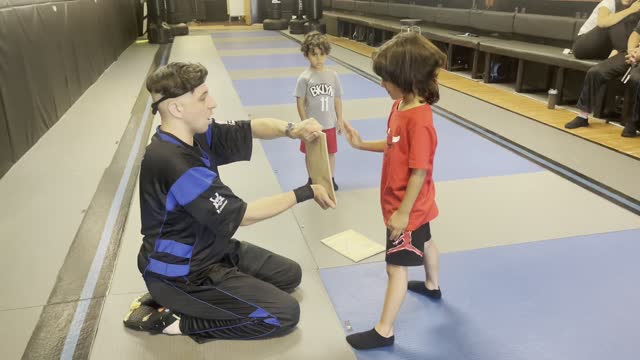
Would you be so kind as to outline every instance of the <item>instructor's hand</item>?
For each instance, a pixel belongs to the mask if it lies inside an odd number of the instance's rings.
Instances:
[[[309,118],[297,124],[296,125],[291,132],[292,137],[308,142],[315,140],[322,131],[322,126],[313,118]]]
[[[405,231],[408,225],[409,221],[409,214],[406,214],[400,211],[396,211],[389,219],[387,225],[388,230],[389,228],[390,234],[390,240],[395,240],[399,238]]]
[[[315,184],[311,184],[314,194],[314,199],[319,206],[323,209],[327,209],[330,208],[334,209],[336,206],[333,200],[329,196],[326,190],[323,186]]]

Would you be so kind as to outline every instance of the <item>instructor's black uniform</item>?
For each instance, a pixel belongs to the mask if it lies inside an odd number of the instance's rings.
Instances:
[[[217,167],[232,162],[249,160],[252,152],[252,137],[250,121],[244,121],[231,124],[211,124],[206,134],[196,135],[193,147],[158,129],[146,151],[141,167],[140,186],[143,243],[138,256],[138,265],[151,295],[160,304],[179,314],[181,331],[198,341],[209,339],[248,339],[279,335],[293,328],[299,320],[299,304],[288,293],[298,286],[301,280],[301,269],[297,263],[258,247],[232,238],[244,216],[247,204],[233,193],[220,179]]]

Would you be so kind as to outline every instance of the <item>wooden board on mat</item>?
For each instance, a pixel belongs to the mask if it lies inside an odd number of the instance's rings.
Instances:
[[[385,246],[376,242],[353,230],[350,230],[343,232],[322,240],[322,243],[328,246],[339,253],[355,262],[358,262],[375,255],[381,252],[385,251]]]
[[[312,142],[306,143],[307,155],[309,158],[309,172],[313,184],[317,184],[323,186],[327,191],[331,199],[337,204],[337,198],[333,187],[333,183],[329,160],[328,149],[327,145],[326,134],[320,132],[320,136]]]

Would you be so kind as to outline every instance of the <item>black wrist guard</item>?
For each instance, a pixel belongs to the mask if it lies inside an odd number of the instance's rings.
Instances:
[[[304,201],[310,200],[314,198],[314,192],[311,186],[312,185],[305,185],[294,190],[294,192],[296,199],[297,203],[306,202]]]

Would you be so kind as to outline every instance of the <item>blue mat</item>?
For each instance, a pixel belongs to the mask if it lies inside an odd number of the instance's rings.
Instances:
[[[457,125],[435,115],[435,123],[439,138],[439,143],[435,163],[434,180],[443,181],[506,175],[544,171],[541,167]],[[344,137],[338,137],[339,152],[336,156],[336,182],[340,185],[342,190],[348,190],[378,187],[380,182],[382,159],[381,154],[353,150]],[[290,190],[304,184],[307,178],[303,155],[298,150],[299,144],[286,139],[262,141],[263,147],[281,185],[284,190]],[[360,133],[364,140],[384,139],[386,119],[352,121],[351,123]]]
[[[309,63],[307,59],[301,54],[285,54],[263,55],[256,55],[243,57],[231,56],[222,56],[221,58],[227,70],[239,70],[262,69],[278,68],[297,67],[308,67]],[[325,64],[328,65],[335,65],[335,61],[327,60]]]
[[[636,360],[640,353],[640,288],[638,284],[640,243],[640,229],[447,254],[441,258],[441,284],[443,291],[443,302],[434,302],[424,297],[408,293],[396,323],[396,345],[382,350],[356,351],[357,357],[364,360],[384,359],[525,360],[555,359],[570,360]],[[386,282],[384,262],[321,270],[321,276],[341,322],[349,320],[355,332],[371,329],[378,319],[382,306]],[[422,268],[411,268],[410,279],[423,279]],[[456,239],[440,239],[434,234],[439,241],[452,241]]]
[[[287,77],[285,78],[276,78],[242,79],[233,81],[234,87],[239,95],[244,106],[280,105],[285,104],[290,104],[295,107],[295,100],[294,93],[297,81],[297,77]],[[357,74],[340,74],[339,78],[344,92],[343,100],[373,98],[387,97],[388,95],[384,89],[370,82]]]
[[[288,40],[282,39],[284,40],[274,40],[255,42],[219,42],[215,44],[216,48],[219,50],[244,49],[255,49],[278,48],[300,48],[300,45],[298,43]],[[299,54],[302,56],[302,53]]]
[[[215,32],[210,35],[214,38],[234,38],[239,37],[237,38],[248,37],[269,37],[279,35],[279,32],[267,31],[225,31],[221,32]]]

